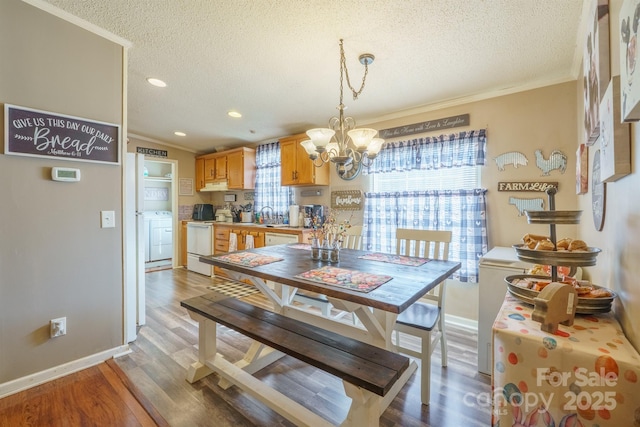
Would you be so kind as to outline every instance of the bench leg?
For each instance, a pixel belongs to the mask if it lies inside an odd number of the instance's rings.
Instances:
[[[214,371],[206,366],[206,361],[215,356],[217,350],[216,345],[216,323],[193,312],[189,311],[191,318],[198,321],[199,325],[199,337],[198,341],[199,345],[198,356],[198,361],[193,363],[188,369],[186,380],[190,383],[193,383],[210,374]]]
[[[248,350],[243,359],[235,363],[234,365],[251,375],[276,361],[285,356],[285,354],[262,344],[256,341],[254,341]],[[234,384],[221,377],[218,385],[225,390]],[[215,357],[222,357],[220,354]]]
[[[350,426],[356,427],[369,426],[378,426],[381,413],[381,406],[382,398],[379,396],[345,381],[343,381],[344,388],[347,395],[352,401],[348,414],[341,426],[345,427]]]

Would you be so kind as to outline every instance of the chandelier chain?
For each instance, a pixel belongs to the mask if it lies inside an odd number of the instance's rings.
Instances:
[[[362,92],[365,86],[365,82],[368,72],[368,61],[364,62],[365,67],[365,71],[363,76],[361,86],[357,92],[351,85],[347,67],[346,62],[343,45],[343,39],[340,39],[340,68],[340,104],[343,105],[343,70],[346,77],[347,84],[353,95],[353,99],[357,100],[358,97]]]

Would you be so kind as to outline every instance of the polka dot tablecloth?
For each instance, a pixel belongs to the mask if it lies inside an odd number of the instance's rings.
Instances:
[[[541,331],[540,324],[531,319],[533,307],[522,303],[508,294],[493,326],[493,368],[491,401],[493,409],[492,425],[503,427],[525,427],[540,426],[569,427],[640,426],[640,356],[628,341],[612,313],[592,315],[577,315],[572,326],[560,325],[557,332],[553,334]]]

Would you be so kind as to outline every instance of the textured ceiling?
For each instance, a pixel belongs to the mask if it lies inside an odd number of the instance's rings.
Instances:
[[[313,127],[324,126],[336,111],[339,95],[339,38],[343,38],[352,85],[360,84],[364,69],[356,58],[365,51],[375,55],[362,95],[354,102],[346,86],[344,99],[348,113],[361,125],[376,120],[417,112],[457,100],[529,89],[577,78],[582,41],[585,0],[109,0],[45,0],[52,5],[130,41],[128,79],[128,132],[197,152],[272,140]],[[169,84],[164,90],[149,85],[144,79],[150,76],[160,78]],[[226,113],[234,108],[243,114],[242,119],[231,119]],[[186,132],[186,138],[173,135],[176,130]]]

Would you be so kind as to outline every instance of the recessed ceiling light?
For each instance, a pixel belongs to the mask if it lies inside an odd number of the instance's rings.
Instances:
[[[159,79],[155,78],[147,78],[148,83],[157,87],[166,87],[167,85],[165,82]]]
[[[176,131],[173,133],[177,136],[181,136],[182,137],[186,136],[186,133],[178,131]]]
[[[229,117],[238,118],[242,117],[242,114],[236,111],[232,111],[234,110],[228,112]]]

